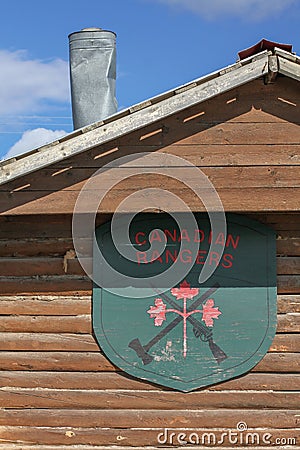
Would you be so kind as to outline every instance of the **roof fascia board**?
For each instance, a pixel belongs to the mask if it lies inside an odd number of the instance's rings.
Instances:
[[[300,81],[300,64],[295,63],[281,57],[278,57],[278,72],[284,75],[294,79],[298,81]]]
[[[0,185],[5,183],[85,151],[151,124],[204,101],[258,78],[268,73],[268,52],[266,51],[260,54],[243,61],[220,71],[212,78],[212,74],[203,78],[207,80],[187,90],[177,88],[178,94],[175,89],[172,96],[137,111],[114,120],[95,127],[87,127],[87,131],[63,141],[52,145],[45,146],[18,159],[11,161],[3,162],[0,168]]]
[[[275,47],[274,52],[274,54],[278,56],[293,62],[300,64],[300,57],[297,55],[296,54],[285,51],[277,47]]]

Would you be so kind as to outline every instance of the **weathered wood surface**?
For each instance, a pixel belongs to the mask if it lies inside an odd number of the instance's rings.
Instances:
[[[232,211],[299,211],[299,172],[297,168],[300,163],[299,99],[298,86],[289,80],[265,88],[256,82],[194,107],[136,131],[79,155],[68,158],[52,166],[9,183],[2,185],[3,194],[0,202],[0,210],[9,214],[38,214],[43,213],[58,214],[62,211],[71,214],[79,191],[84,183],[97,168],[119,157],[127,155],[132,155],[131,167],[136,167],[137,177],[126,181],[120,189],[112,192],[102,204],[102,212],[112,213],[125,193],[129,195],[132,186],[140,189],[147,186],[157,186],[157,180],[152,181],[151,176],[143,177],[139,174],[139,168],[135,166],[134,154],[141,152],[162,152],[183,157],[200,168],[208,175],[218,191],[226,209]],[[182,195],[191,207],[202,211],[201,206],[187,191],[180,191],[174,182],[158,182],[178,195]],[[254,85],[257,93],[253,96]],[[239,195],[241,188],[244,195]]]
[[[138,447],[152,445],[157,442],[157,435],[162,432],[162,428],[154,429],[146,429],[142,428],[128,429],[115,428],[109,429],[104,429],[99,427],[89,428],[74,427],[70,429],[58,427],[54,428],[47,427],[43,428],[31,427],[0,427],[0,433],[3,442],[10,442],[13,435],[15,442],[23,442],[33,444],[70,445],[72,441],[80,444],[97,445],[117,445],[121,443],[126,446]],[[269,433],[269,442],[271,443],[270,437],[280,434],[281,439],[291,438],[291,430],[275,429],[271,427],[262,431],[257,429],[259,437],[253,439],[259,440],[264,433]],[[192,433],[183,429],[179,431],[174,436],[171,444],[174,449],[179,445],[185,444],[181,441]],[[203,444],[207,445],[209,437],[204,435],[209,431],[207,429],[196,427],[195,433],[204,439]],[[222,442],[222,434],[224,430],[217,430],[212,430],[215,442]],[[295,432],[292,437],[294,438],[294,446],[299,436],[299,432]],[[245,448],[243,441],[236,446],[239,448]],[[222,449],[226,444],[217,446]],[[185,433],[184,438],[181,433],[179,437],[180,431]],[[191,441],[195,443],[195,434]],[[253,432],[257,430],[250,430]]]
[[[40,257],[44,256],[51,257],[55,257],[64,256],[68,250],[74,250],[74,245],[71,238],[61,238],[47,237],[33,240],[25,237],[24,238],[17,240],[11,238],[7,239],[0,239],[0,257],[6,258],[12,256],[17,258],[24,257]],[[300,255],[300,237],[287,236],[289,234],[300,235],[300,231],[295,230],[283,231],[278,230],[277,251],[278,256],[296,256]]]
[[[54,257],[43,257],[20,258],[18,257],[6,258],[2,257],[0,260],[1,261],[0,270],[0,277],[9,276],[19,277],[26,276],[64,275],[66,273],[72,275],[84,275],[85,273],[78,260],[73,256],[64,265],[64,258]],[[300,257],[277,257],[277,275],[294,275],[300,273]]]
[[[81,371],[85,372],[96,371],[105,372],[120,371],[115,367],[101,353],[89,352],[36,352],[16,351],[8,352],[4,351],[0,353],[0,365],[2,369],[8,371],[12,370],[39,371]],[[252,369],[253,372],[286,373],[300,373],[300,358],[299,353],[291,353],[285,352],[277,353],[268,353],[260,363]]]
[[[90,333],[92,329],[91,319],[91,315],[62,316],[52,315],[43,316],[35,315],[21,315],[11,316],[8,315],[4,316],[0,316],[0,332],[39,333],[77,333],[81,334]],[[279,333],[288,332],[293,333],[300,332],[300,313],[286,313],[278,316],[278,323],[277,330]]]
[[[198,161],[198,166],[214,185],[216,189],[231,188],[265,188],[294,187],[300,187],[300,174],[298,165],[281,166],[277,165],[263,166],[247,166],[211,167],[201,166]],[[94,174],[95,168],[74,168],[63,172],[60,176],[52,177],[55,173],[56,169],[49,169],[45,170],[41,173],[36,174],[36,180],[32,174],[30,184],[26,185],[23,180],[16,180],[8,185],[0,185],[0,192],[17,192],[23,187],[22,192],[43,191],[47,194],[62,189],[69,191],[78,191],[82,189],[86,180]],[[137,172],[134,176],[121,183],[124,190],[130,190],[137,186],[143,186],[143,188],[161,186],[172,187],[164,176],[157,173],[161,167],[153,168],[153,174],[144,175]],[[114,169],[110,175],[110,179],[117,181],[121,171],[124,177],[129,174],[129,170],[121,169]],[[172,169],[174,175],[181,179],[183,170],[190,170],[183,165]],[[189,182],[193,185],[199,181],[192,173],[189,177]],[[201,148],[197,147],[198,158],[202,159],[202,154],[199,155]],[[299,155],[300,153],[300,143],[299,145]],[[189,147],[186,151],[191,151]],[[183,157],[181,152],[179,157]],[[237,187],[237,178],[239,181]]]
[[[294,187],[279,187],[277,188],[247,188],[243,189],[243,196],[239,189],[229,188],[218,189],[218,193],[223,205],[224,209],[229,212],[254,212],[258,210],[283,212],[286,211],[299,211],[300,193],[300,188]],[[40,192],[36,191],[32,192],[21,191],[12,193],[2,193],[0,200],[0,208],[1,214],[57,214],[63,210],[68,214],[72,214],[75,206],[79,191],[71,191],[63,190],[58,193],[45,191]],[[175,198],[170,198],[168,191],[172,192],[176,196],[183,199],[188,206],[193,210],[203,212],[207,211],[202,203],[193,191],[187,188],[176,188],[172,186],[158,198],[157,195],[151,198],[155,203],[155,207],[157,211],[165,210],[164,206],[168,201],[168,207],[179,212],[183,211]],[[100,188],[89,192],[89,196],[85,205],[86,210],[91,211],[95,211],[94,205],[99,203],[99,199],[104,193],[106,194],[99,208],[100,211],[106,214],[115,212],[118,206],[123,200],[136,191],[136,189],[114,189],[108,192],[104,191]],[[150,190],[141,190],[139,198],[134,206],[142,211],[153,195]],[[203,193],[207,199],[211,199],[212,194],[208,192]],[[162,184],[161,189],[167,187]],[[160,188],[157,185],[152,188]]]
[[[64,326],[59,320],[56,325],[56,330],[53,330],[54,327],[49,327],[45,326],[45,321],[41,322],[45,327],[40,332],[38,323],[36,329],[32,326],[30,331],[26,332],[26,322],[20,321],[21,325],[14,326],[11,322],[10,324],[13,331],[0,332],[0,351],[7,351],[66,351],[81,352],[85,351],[90,352],[99,352],[99,347],[91,334],[80,334],[83,327],[79,325],[78,330],[76,327],[77,321],[71,322],[72,326],[70,327],[73,334],[64,333]],[[279,320],[277,333],[287,332],[290,334],[277,334],[270,348],[269,352],[300,352],[300,335],[293,333],[300,332],[300,315],[297,316],[293,315],[291,319]],[[55,321],[55,316],[48,316],[47,321]],[[90,321],[87,321],[88,332],[91,332],[91,328]],[[15,332],[19,327],[23,332]],[[2,323],[0,329],[4,330]],[[49,328],[53,331],[49,332]]]
[[[91,390],[135,390],[167,391],[170,389],[141,380],[135,379],[128,375],[122,372],[85,372],[75,371],[71,372],[39,371],[8,371],[2,370],[0,378],[2,387],[28,388],[69,389],[75,390],[80,389]],[[252,372],[239,377],[207,388],[206,390],[212,391],[235,390],[246,390],[263,391],[267,390],[278,391],[295,391],[299,388],[300,374],[294,373],[256,373]]]
[[[46,216],[44,221],[37,215],[30,214],[23,216],[0,216],[0,240],[4,242],[5,239],[16,239],[16,236],[21,239],[31,239],[32,244],[46,238],[59,239],[72,239],[72,214],[59,214]],[[287,231],[299,231],[300,219],[300,213],[291,213],[287,212],[283,213],[256,213],[245,214],[249,217],[255,219],[272,227],[279,233],[283,233],[282,239]],[[112,216],[111,214],[99,214],[96,218],[96,227],[110,220]]]
[[[3,186],[0,204],[3,212],[9,204],[10,213],[0,216],[0,387],[0,449],[81,450],[99,449],[156,448],[157,433],[164,427],[183,431],[188,428],[210,431],[214,429],[235,428],[238,422],[245,421],[250,429],[263,429],[283,438],[299,435],[300,329],[300,253],[299,172],[300,158],[299,119],[300,91],[296,82],[279,77],[273,85],[264,86],[261,80],[252,83],[162,121],[79,155],[60,162],[50,168]],[[277,334],[266,356],[251,372],[232,380],[187,394],[178,393],[148,382],[134,379],[113,366],[101,352],[92,334],[91,323],[91,282],[83,273],[77,259],[68,258],[66,263],[66,253],[74,248],[72,240],[72,206],[83,182],[97,168],[119,156],[131,154],[134,168],[134,154],[141,151],[164,152],[184,157],[203,170],[217,187],[226,206],[267,224],[277,231],[278,315]],[[137,187],[151,186],[155,179],[139,175],[128,183],[125,192],[121,184],[102,207],[108,213],[97,216],[97,226],[110,220],[113,208],[122,197]],[[196,209],[201,207],[181,186],[171,183]],[[158,177],[155,183],[164,187],[165,183]],[[39,212],[47,212],[48,216],[40,217]],[[57,198],[56,189],[62,189]]]
[[[19,294],[30,295],[33,293],[50,294],[48,293],[56,294],[61,293],[62,295],[91,294],[92,284],[90,280],[87,276],[74,275],[56,276],[50,276],[40,275],[42,276],[6,277],[0,277],[0,282],[1,292],[4,294]],[[279,294],[298,294],[300,290],[300,275],[278,275],[277,280],[277,290]]]
[[[86,315],[91,315],[91,296],[74,296],[52,295],[38,295],[14,296],[0,295],[0,306],[2,315],[38,315],[63,316]],[[279,314],[292,313],[300,313],[300,295],[277,295],[277,309]]]
[[[205,408],[229,408],[234,409],[249,408],[290,409],[294,410],[300,407],[300,393],[281,391],[274,392],[262,391],[253,392],[241,391],[202,391],[190,393],[168,392],[156,392],[154,396],[152,391],[104,391],[95,390],[91,391],[83,390],[74,390],[63,389],[59,390],[43,389],[38,390],[34,389],[5,388],[0,390],[0,401],[3,408],[11,409],[18,408],[27,408],[96,409],[181,409],[184,403],[186,409]]]

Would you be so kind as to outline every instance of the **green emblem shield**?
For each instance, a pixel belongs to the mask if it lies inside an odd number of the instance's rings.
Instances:
[[[135,260],[129,260],[115,248],[109,222],[97,228],[94,252],[93,272],[100,275],[103,271],[103,260],[98,259],[99,251],[114,269],[114,274],[110,277],[105,273],[101,285],[93,284],[93,330],[99,345],[111,362],[130,375],[185,392],[227,380],[247,372],[260,361],[269,349],[276,331],[276,235],[272,229],[246,217],[231,214],[227,215],[227,232],[212,236],[209,218],[206,214],[195,214],[196,228],[180,230],[173,219],[167,214],[137,214],[132,221],[129,230],[130,241],[135,252]],[[185,269],[185,275],[166,289],[151,284],[152,275],[165,272],[174,265]],[[141,296],[130,295],[130,281],[126,287],[115,274],[120,273],[129,277],[133,275],[140,280],[138,289]],[[203,283],[199,283],[199,274],[206,260],[214,270],[211,276]],[[150,254],[151,242],[163,240],[164,247],[163,251]],[[198,249],[194,261],[189,252],[189,245],[196,245]],[[220,251],[209,252],[211,244]],[[143,280],[148,289],[143,297]]]

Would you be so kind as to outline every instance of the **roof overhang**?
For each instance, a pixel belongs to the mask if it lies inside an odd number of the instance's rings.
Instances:
[[[0,165],[0,185],[86,151],[124,135],[142,128],[190,107],[205,101],[270,73],[279,73],[300,81],[300,58],[294,54],[275,48],[274,54],[268,51],[264,51],[227,67],[160,95],[122,111],[104,120],[78,130],[50,144],[14,158],[4,161]]]

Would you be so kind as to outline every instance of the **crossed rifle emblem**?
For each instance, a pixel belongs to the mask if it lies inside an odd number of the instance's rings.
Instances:
[[[180,323],[183,322],[183,355],[185,359],[187,353],[186,326],[187,321],[193,325],[193,332],[196,338],[200,338],[202,342],[207,342],[212,353],[218,365],[228,357],[225,353],[213,340],[213,330],[207,326],[213,326],[213,319],[216,319],[221,313],[217,307],[213,307],[214,303],[210,297],[220,286],[216,284],[197,299],[187,308],[187,300],[193,298],[199,293],[199,289],[195,288],[190,288],[190,285],[185,281],[180,286],[180,288],[173,288],[170,293],[178,299],[183,299],[183,309],[178,304],[178,303],[164,293],[159,294],[161,298],[157,298],[155,302],[155,306],[151,306],[148,312],[151,318],[155,318],[155,326],[161,326],[165,318],[166,312],[174,312],[179,315],[174,319],[145,345],[142,345],[138,337],[134,339],[127,345],[136,352],[137,356],[141,359],[144,365],[151,363],[154,358],[149,352],[152,347],[157,343]],[[195,318],[194,313],[202,312],[202,318],[205,322],[205,325]],[[163,299],[172,309],[166,309]],[[197,309],[202,305],[202,310]]]

